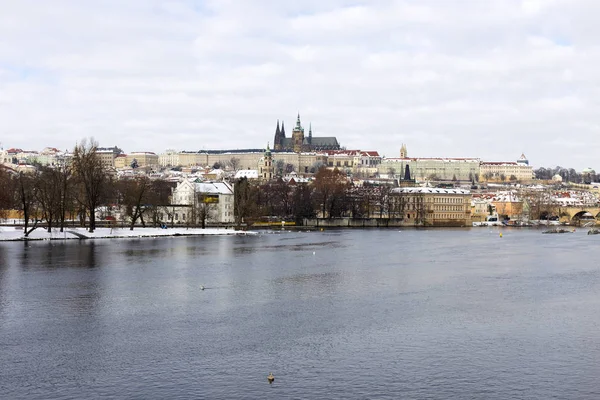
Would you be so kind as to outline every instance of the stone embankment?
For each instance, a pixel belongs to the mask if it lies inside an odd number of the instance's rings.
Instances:
[[[128,228],[98,228],[92,233],[88,232],[85,228],[67,228],[64,232],[60,232],[59,229],[54,229],[50,232],[43,228],[39,228],[30,233],[25,239],[23,229],[18,227],[0,227],[0,241],[39,240],[63,240],[76,239],[80,240],[93,239],[141,238],[148,237],[198,236],[213,235],[244,235],[255,234],[255,232],[241,231],[219,228],[209,228],[205,229],[193,228],[188,229],[184,228],[163,229],[157,228],[135,228],[133,231]]]

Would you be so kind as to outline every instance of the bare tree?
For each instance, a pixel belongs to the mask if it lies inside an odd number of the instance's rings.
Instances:
[[[5,168],[0,165],[0,218],[7,218],[8,214],[8,210],[13,208],[15,203],[15,179],[13,179],[13,172]]]
[[[274,161],[275,176],[282,177],[285,173],[285,161],[281,159]]]
[[[206,224],[210,219],[214,218],[217,204],[214,200],[214,198],[200,193],[197,197],[197,202],[196,200],[194,210],[196,222],[194,223],[200,223],[202,229],[206,229]]]
[[[152,181],[151,188],[148,193],[147,204],[145,208],[145,213],[150,216],[154,227],[163,222],[162,220],[165,215],[169,220],[170,214],[168,206],[170,197],[172,193],[172,189],[174,184],[162,179]]]
[[[96,225],[95,211],[100,204],[102,195],[108,180],[106,171],[97,153],[98,144],[92,137],[89,142],[85,139],[75,146],[73,154],[73,165],[74,171],[78,179],[82,186],[83,194],[82,202],[85,206],[89,215],[89,232],[94,232]]]
[[[58,184],[60,187],[60,197],[58,217],[58,221],[60,228],[60,232],[64,231],[65,220],[67,212],[73,210],[74,203],[72,189],[73,185],[72,178],[72,171],[71,166],[63,162],[56,167],[56,172],[58,176]]]
[[[252,225],[257,212],[256,200],[257,194],[257,189],[244,177],[236,181],[234,187],[234,214],[236,226],[240,228],[244,222],[248,226]]]
[[[293,191],[291,207],[291,211],[297,224],[300,225],[305,218],[313,218],[316,216],[313,197],[314,191],[312,185],[302,183],[297,185],[296,186]]]
[[[139,218],[145,228],[145,222],[143,218],[144,207],[151,189],[151,182],[149,178],[145,176],[141,176],[134,179],[118,181],[121,193],[123,205],[125,208],[126,215],[130,217],[130,230],[133,230],[136,222]]]
[[[314,185],[316,197],[321,206],[322,218],[326,218],[339,217],[343,209],[345,193],[349,185],[346,175],[337,169],[330,170],[322,166],[315,176]]]
[[[388,178],[392,178],[391,179],[395,178],[396,173],[396,169],[392,167],[388,167],[387,172]]]
[[[228,162],[227,164],[231,167],[234,173],[235,173],[240,169],[240,165],[241,163],[240,159],[236,157],[232,157]]]
[[[285,163],[284,172],[285,174],[289,174],[295,171],[296,168],[295,168],[294,164],[289,163]]]
[[[36,187],[35,195],[41,209],[41,215],[46,220],[47,230],[50,234],[53,224],[57,219],[61,212],[61,201],[62,197],[61,188],[62,190],[60,172],[50,167],[41,167],[35,183]]]
[[[391,187],[389,186],[379,186],[377,189],[377,203],[379,207],[379,218],[384,218],[385,215],[389,219],[391,204],[390,206],[391,199],[390,201]]]
[[[21,173],[20,172],[17,177],[17,196],[19,207],[23,214],[24,222],[24,236],[28,237],[30,233],[36,229],[39,221],[38,218],[35,183],[37,178],[33,175]],[[33,226],[29,229],[29,219],[32,218]]]

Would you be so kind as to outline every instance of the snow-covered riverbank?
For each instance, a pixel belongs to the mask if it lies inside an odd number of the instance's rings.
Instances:
[[[256,234],[256,232],[238,231],[229,229],[217,228],[210,228],[204,229],[194,228],[190,229],[182,228],[172,228],[168,229],[152,228],[135,228],[133,231],[128,228],[98,228],[92,233],[88,232],[85,228],[68,228],[63,232],[59,232],[59,229],[55,229],[49,234],[45,228],[38,228],[29,234],[28,240],[62,240],[69,239],[130,238],[153,237],[188,236],[217,235],[243,235]],[[5,227],[0,227],[0,241],[7,241],[24,240],[23,228]]]

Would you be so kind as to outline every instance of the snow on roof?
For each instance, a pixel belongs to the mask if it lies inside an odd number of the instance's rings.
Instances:
[[[392,189],[392,193],[409,193],[432,194],[448,194],[463,195],[470,194],[470,191],[465,189],[450,189],[442,188],[420,187],[407,187],[403,188],[398,188]]]
[[[202,182],[200,183],[195,183],[195,191],[199,193],[218,194],[233,194],[233,189],[227,183],[223,182]]]
[[[234,177],[236,179],[244,178],[244,177],[248,179],[258,179],[258,170],[240,170],[238,171],[237,171]]]
[[[492,165],[511,166],[518,166],[522,164],[520,164],[516,162],[511,161],[499,162],[483,162],[482,160],[481,165]]]
[[[436,161],[452,163],[453,162],[470,162],[468,163],[474,162],[479,163],[481,162],[479,158],[411,158],[405,157],[407,158],[386,158],[382,161],[387,162],[415,162]]]

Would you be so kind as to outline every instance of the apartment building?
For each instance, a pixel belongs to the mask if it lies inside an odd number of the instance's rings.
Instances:
[[[402,187],[391,190],[393,212],[397,214],[408,224],[428,226],[471,226],[471,195],[470,191],[461,189],[448,189],[425,187]]]

